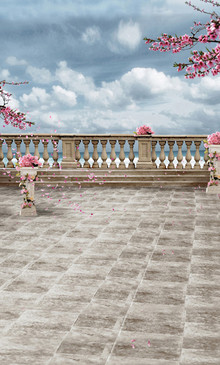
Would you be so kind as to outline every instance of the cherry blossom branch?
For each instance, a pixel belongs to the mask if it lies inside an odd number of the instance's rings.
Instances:
[[[34,123],[26,120],[26,114],[13,109],[9,106],[7,106],[9,102],[12,95],[4,90],[3,88],[6,84],[9,85],[15,85],[28,84],[28,82],[27,81],[23,82],[6,82],[5,80],[1,80],[3,81],[0,81],[0,97],[2,98],[3,102],[3,103],[0,107],[0,116],[3,120],[6,125],[10,124],[14,127],[19,127],[19,129],[25,130],[27,126],[31,127],[29,126],[36,124]],[[5,125],[2,126],[5,127]]]
[[[185,76],[186,78],[203,77],[211,71],[214,76],[220,73],[220,40],[217,39],[220,38],[220,19],[219,15],[215,13],[207,13],[211,15],[211,20],[205,24],[198,23],[194,22],[194,26],[192,27],[191,36],[186,34],[182,36],[174,36],[164,33],[156,40],[148,38],[144,38],[146,44],[152,44],[150,50],[163,52],[172,51],[172,53],[177,53],[183,50],[188,50],[193,48],[196,44],[200,43],[204,44],[217,43],[216,47],[210,51],[208,48],[206,53],[202,51],[191,51],[192,57],[189,58],[189,63],[174,63],[174,67],[178,67],[178,71],[180,71],[187,67]],[[214,6],[220,6],[220,4],[211,0],[200,0],[202,1],[210,3]],[[204,29],[206,30],[206,34],[195,36]],[[185,2],[196,10],[200,9],[192,5],[191,2]]]

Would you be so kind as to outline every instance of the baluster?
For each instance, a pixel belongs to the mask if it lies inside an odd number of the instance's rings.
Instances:
[[[115,148],[116,140],[110,140],[111,149],[110,160],[111,158],[110,168],[116,168],[116,164],[115,161],[116,157]]]
[[[55,168],[59,168],[58,157],[59,157],[58,154],[58,144],[59,140],[58,139],[54,139],[52,140],[53,148],[53,159],[54,161],[52,167]]]
[[[12,145],[13,140],[9,139],[6,140],[6,141],[8,149],[7,156],[8,161],[7,168],[13,168],[14,166],[12,162],[13,157],[11,143]]]
[[[33,139],[33,143],[35,147],[34,156],[37,156],[39,160],[40,156],[39,152],[38,147],[40,140],[38,139]]]
[[[48,140],[43,139],[42,142],[44,146],[43,156],[44,162],[43,167],[45,168],[49,168],[50,166],[48,162],[49,156],[47,147],[48,145]]]
[[[88,146],[90,142],[89,140],[83,140],[84,145],[85,149],[84,154],[84,158],[85,162],[83,167],[86,168],[90,168],[90,165],[88,161],[90,157],[88,149]]]
[[[99,141],[97,140],[92,140],[93,148],[93,153],[92,157],[94,161],[93,166],[92,164],[92,168],[99,168],[98,162],[97,161],[99,157],[98,154],[97,150],[97,146]]]
[[[191,169],[192,167],[190,163],[190,162],[192,158],[190,149],[192,142],[193,141],[187,141],[185,142],[187,147],[186,160],[187,162],[185,166],[185,169]]]
[[[2,148],[3,140],[0,140],[0,167],[2,168],[3,167],[4,168],[5,166],[4,161],[3,163],[4,155]]]
[[[30,140],[28,139],[23,139],[23,141],[26,147],[25,155],[30,154],[29,148],[30,142]]]
[[[194,158],[196,163],[195,162],[194,169],[201,169],[199,162],[200,162],[200,154],[199,150],[201,143],[201,141],[194,141],[195,147],[196,145],[196,150]]]
[[[183,158],[182,149],[183,141],[177,141],[178,148],[178,152],[177,157],[178,163],[176,168],[178,169],[182,169],[183,167],[182,162]]]
[[[106,148],[107,140],[102,140],[100,141],[102,145],[102,152],[101,156],[102,162],[101,168],[105,169],[106,168],[108,167],[107,162],[106,163],[107,157]]]
[[[159,142],[161,149],[160,155],[159,158],[161,162],[159,166],[160,169],[162,169],[166,168],[166,166],[164,162],[165,158],[166,158],[165,154],[164,149],[166,142],[167,141],[159,141]]]
[[[156,151],[156,149],[157,141],[152,140],[152,159],[153,167],[156,168],[157,168],[156,162],[155,162],[157,158]]]
[[[175,167],[173,163],[174,159],[173,147],[175,142],[176,141],[168,141],[168,144],[170,149],[168,157],[169,163],[168,168],[170,169],[174,169]]]
[[[20,149],[20,144],[21,146],[22,139],[15,139],[15,143],[17,148],[16,155],[17,162],[18,162],[19,158],[23,156],[22,155]]]
[[[209,151],[206,153],[204,153],[204,162],[205,162],[203,166],[203,169],[208,170],[209,166],[208,165],[209,155],[208,157]]]
[[[133,140],[128,140],[129,146],[130,146],[129,159],[129,163],[128,167],[129,169],[133,169],[135,168],[134,159],[135,157],[133,149],[135,141]]]
[[[119,158],[120,160],[119,165],[119,169],[123,169],[126,168],[124,161],[125,159],[125,155],[124,150],[125,140],[119,140],[120,149]]]
[[[77,163],[77,167],[81,168],[82,167],[80,162],[81,156],[79,149],[79,147],[81,140],[75,140],[75,144],[76,148],[75,156]]]

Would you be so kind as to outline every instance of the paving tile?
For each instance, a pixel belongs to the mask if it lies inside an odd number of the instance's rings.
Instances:
[[[78,189],[58,189],[50,194],[53,200],[47,201],[40,190],[36,192],[38,215],[29,219],[19,216],[19,189],[0,187],[1,203],[0,226],[2,233],[0,245],[0,336],[0,364],[7,365],[43,364],[48,365],[64,364],[97,365],[204,365],[219,364],[219,277],[220,273],[219,254],[219,200],[217,196],[206,196],[205,191],[192,189],[105,188],[80,189],[80,195]],[[85,214],[69,209],[68,202],[80,204]],[[63,191],[66,199],[59,206],[56,201],[63,197]],[[14,209],[14,204],[18,204],[18,215]],[[131,345],[131,339],[135,339],[135,349]],[[146,346],[149,339],[152,346]],[[8,204],[13,196],[13,204]]]
[[[146,333],[133,331],[126,331],[122,330],[118,338],[113,350],[112,354],[111,359],[118,359],[121,364],[120,360],[124,359],[126,364],[126,358],[131,360],[133,357],[133,365],[137,360],[137,364],[142,363],[144,364],[143,360],[145,360],[149,365],[151,360],[153,365],[156,361],[161,360],[168,364],[168,361],[173,362],[178,362],[181,352],[182,338],[174,335],[164,335],[152,333],[146,330]],[[150,341],[150,346],[148,346],[148,341]]]

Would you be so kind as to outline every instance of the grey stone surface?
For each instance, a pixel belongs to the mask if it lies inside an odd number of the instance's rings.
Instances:
[[[19,216],[21,200],[19,187],[0,187],[0,365],[73,365],[215,365],[219,364],[220,322],[220,201],[218,195],[206,195],[205,190],[190,188],[175,189],[135,188],[78,188],[36,189],[35,198],[38,216],[29,217]]]

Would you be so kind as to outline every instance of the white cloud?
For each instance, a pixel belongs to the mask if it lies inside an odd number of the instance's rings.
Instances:
[[[58,63],[59,68],[56,71],[56,77],[57,81],[59,81],[68,89],[75,92],[75,93],[80,95],[84,95],[91,90],[95,88],[94,82],[93,82],[92,78],[84,76],[83,74],[75,71],[67,67],[67,63],[64,61]]]
[[[55,97],[62,103],[67,105],[72,106],[76,105],[77,101],[76,100],[76,94],[73,92],[69,90],[67,90],[57,85],[52,87],[54,92]]]
[[[7,80],[7,82],[10,76],[10,73],[8,69],[4,69],[0,71],[0,81]]]
[[[185,97],[190,97],[195,101],[202,102],[208,104],[219,104],[220,102],[220,97],[219,99],[220,91],[220,77],[218,76],[213,77],[207,76],[206,77],[201,79],[199,83],[192,83],[189,87],[189,93],[186,94]]]
[[[82,40],[88,44],[93,45],[95,43],[100,41],[101,39],[100,29],[96,26],[92,26],[94,27],[88,27],[82,35]]]
[[[142,35],[138,23],[134,22],[130,20],[129,22],[120,21],[117,32],[113,35],[113,39],[110,43],[110,47],[112,51],[118,52],[121,49],[118,47],[122,46],[127,49],[131,51],[134,51],[138,46],[142,38]]]
[[[7,63],[11,66],[18,66],[27,65],[27,63],[24,59],[20,60],[15,57],[15,56],[11,56],[6,59],[6,63]]]
[[[50,100],[50,96],[46,91],[46,90],[41,88],[35,87],[33,87],[31,92],[29,95],[25,94],[23,94],[20,98],[20,100],[24,105],[27,108],[33,107],[41,109],[45,104],[47,105]]]
[[[26,72],[31,76],[33,81],[37,83],[46,84],[52,82],[54,79],[51,74],[51,73],[48,69],[44,68],[37,68],[32,66],[28,66]]]

